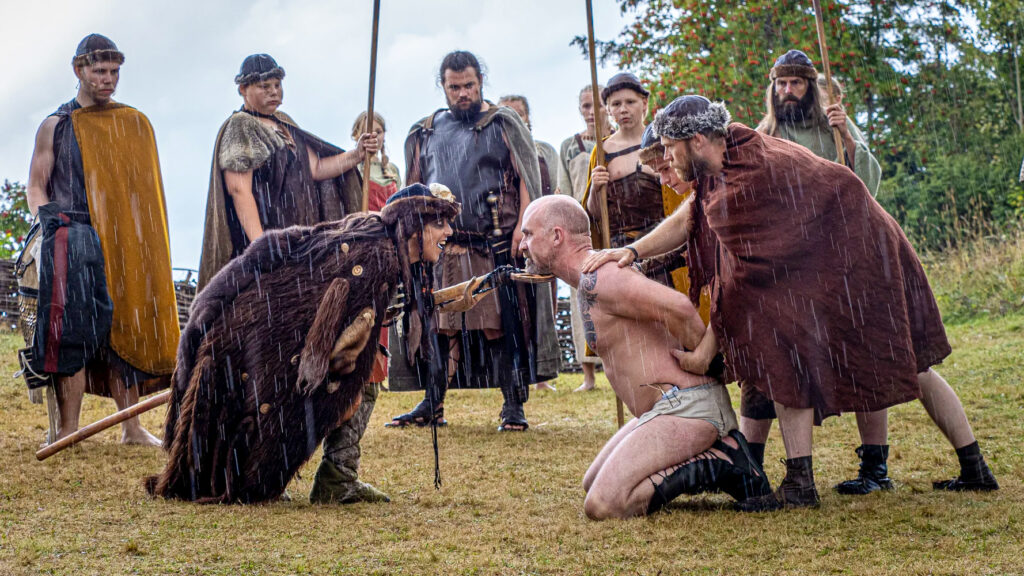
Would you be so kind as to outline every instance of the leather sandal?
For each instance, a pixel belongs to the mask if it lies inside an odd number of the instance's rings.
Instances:
[[[404,428],[413,425],[420,427],[425,427],[434,424],[439,427],[447,426],[447,422],[444,416],[444,410],[443,403],[437,407],[431,416],[430,404],[427,400],[423,400],[410,412],[397,416],[392,418],[391,422],[386,423],[384,427],[399,428]]]

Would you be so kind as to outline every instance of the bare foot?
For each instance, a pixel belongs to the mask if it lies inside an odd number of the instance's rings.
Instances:
[[[162,446],[162,441],[140,426],[136,430],[125,430],[122,436],[121,443],[127,445],[132,445],[153,446],[157,447]]]
[[[556,387],[552,385],[545,381],[546,382],[540,382],[536,384],[536,390],[540,391],[542,390],[557,391]]]
[[[596,386],[594,381],[589,381],[585,380],[581,386],[574,390],[574,392],[584,392],[591,391],[595,390]]]

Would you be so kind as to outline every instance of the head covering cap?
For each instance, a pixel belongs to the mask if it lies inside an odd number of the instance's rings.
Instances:
[[[390,197],[381,211],[381,217],[386,225],[393,226],[401,219],[408,219],[414,216],[423,222],[434,221],[438,218],[453,219],[460,211],[461,207],[450,190],[446,186],[434,183],[429,186],[419,183],[415,183],[402,189]]]
[[[722,102],[712,102],[703,96],[695,95],[685,95],[677,98],[664,108],[658,112],[651,126],[656,136],[670,138],[676,140],[685,140],[693,137],[697,134],[714,131],[725,132],[732,117]]]
[[[629,72],[619,72],[610,79],[605,87],[601,92],[602,102],[606,101],[614,92],[625,89],[630,89],[640,94],[646,98],[650,95],[649,91],[645,89],[637,76]]]
[[[125,58],[123,53],[119,51],[115,43],[108,38],[102,35],[93,33],[82,39],[78,45],[72,61],[73,66],[78,67],[94,64],[103,61],[112,61],[120,64],[124,62]]]
[[[267,54],[254,54],[245,58],[235,79],[235,83],[241,86],[245,86],[254,83],[263,81],[274,78],[282,80],[285,76],[285,70],[278,65],[274,58]]]
[[[639,153],[639,159],[641,163],[647,164],[661,157],[664,153],[664,148],[661,143],[660,139],[655,132],[653,124],[646,127],[641,140],[641,149]]]
[[[813,80],[817,78],[818,74],[810,58],[804,52],[794,49],[787,52],[778,58],[770,72],[770,78],[773,80],[779,77],[795,76]]]

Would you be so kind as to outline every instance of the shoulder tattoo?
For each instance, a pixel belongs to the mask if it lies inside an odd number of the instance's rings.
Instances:
[[[592,319],[591,310],[592,306],[596,303],[597,293],[596,289],[597,279],[597,271],[589,273],[582,274],[579,290],[577,294],[583,323],[585,340],[590,349],[595,352],[597,351],[596,328]]]

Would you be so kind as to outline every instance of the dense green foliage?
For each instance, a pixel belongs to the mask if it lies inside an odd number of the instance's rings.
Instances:
[[[18,253],[31,224],[31,216],[26,197],[26,188],[24,184],[5,180],[0,189],[0,258],[9,258]]]
[[[1018,72],[1024,63],[1024,5],[1017,0],[822,0],[824,27],[834,74],[846,87],[845,103],[855,121],[865,131],[885,173],[880,200],[921,247],[940,248],[961,242],[966,236],[1017,225],[1024,210],[1024,188],[1017,180],[1024,152],[1024,119],[1021,114]],[[786,0],[619,0],[622,11],[636,16],[615,40],[600,43],[603,55],[640,74],[652,84],[652,111],[684,92],[698,93],[727,102],[736,120],[753,126],[763,117],[769,71],[776,57],[792,47],[805,51],[822,70],[812,2]]]

